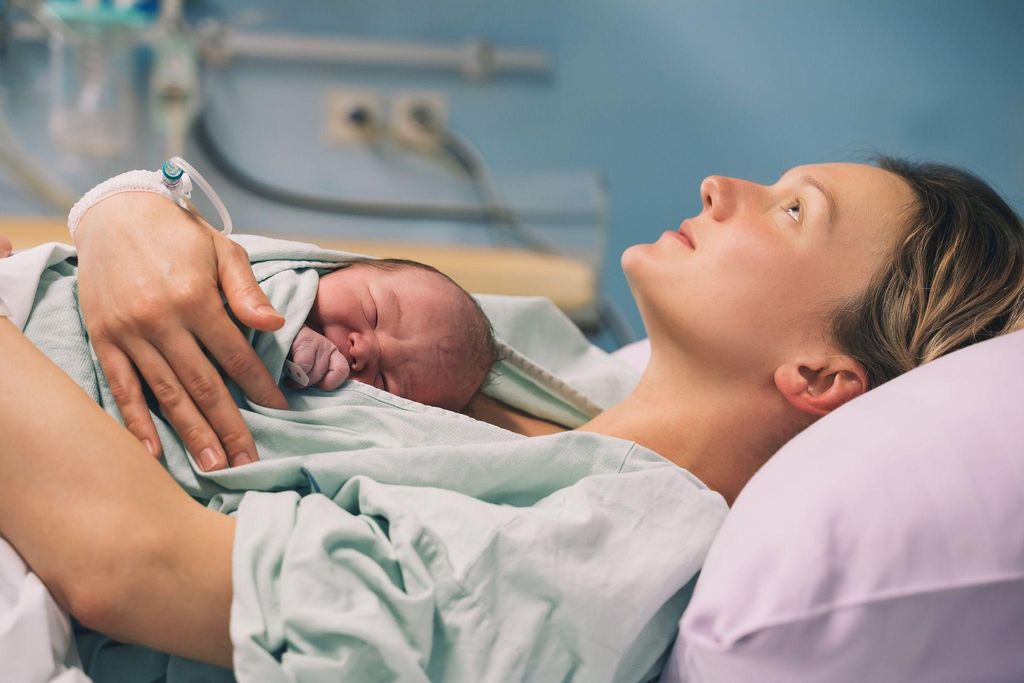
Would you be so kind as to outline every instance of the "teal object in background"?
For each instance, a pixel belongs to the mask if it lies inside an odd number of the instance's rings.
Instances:
[[[234,160],[270,182],[308,191],[344,193],[348,196],[473,198],[472,186],[440,163],[361,150],[326,148],[322,143],[323,90],[331,85],[359,85],[388,90],[415,88],[444,90],[449,100],[450,123],[478,146],[499,175],[543,171],[593,171],[605,178],[610,204],[610,235],[603,278],[604,289],[639,332],[640,322],[617,261],[628,244],[651,240],[701,209],[697,187],[704,176],[717,172],[769,183],[790,166],[806,162],[848,160],[872,151],[945,161],[974,169],[1001,190],[1019,211],[1024,205],[1024,64],[1024,4],[1010,0],[940,2],[913,0],[897,3],[880,0],[729,2],[575,0],[480,3],[470,0],[368,2],[316,0],[299,4],[225,0],[187,4],[191,21],[210,16],[242,22],[242,29],[453,43],[480,36],[501,45],[546,50],[554,60],[549,77],[499,77],[479,85],[453,74],[248,62],[206,72],[211,129]],[[135,166],[157,167],[162,158],[159,140],[140,134],[135,157],[96,164],[57,156],[45,131],[45,49],[23,47],[4,68],[5,100],[24,145],[75,180],[81,190],[111,174]],[[238,223],[306,234],[353,222],[276,206],[225,187],[224,196]],[[8,212],[40,212],[1,178],[0,199]]]

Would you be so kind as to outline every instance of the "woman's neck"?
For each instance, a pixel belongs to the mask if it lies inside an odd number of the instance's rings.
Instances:
[[[645,373],[634,392],[623,402],[605,411],[578,429],[627,439],[646,447],[693,474],[732,503],[739,491],[767,458],[795,433],[796,427],[782,397],[770,387],[752,389],[696,380],[684,381],[682,376],[652,366]]]

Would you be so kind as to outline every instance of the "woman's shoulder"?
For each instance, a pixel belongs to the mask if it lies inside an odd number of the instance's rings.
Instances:
[[[717,492],[711,489],[700,479],[688,470],[674,463],[652,450],[635,442],[629,442],[631,447],[625,457],[621,471],[625,472],[655,470],[669,472],[685,482],[697,492],[705,492],[720,501],[723,508],[727,511],[728,506],[723,497]]]

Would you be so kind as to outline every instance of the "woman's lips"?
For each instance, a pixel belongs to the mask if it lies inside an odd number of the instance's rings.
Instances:
[[[691,248],[696,249],[696,242],[693,236],[692,230],[692,226],[689,220],[683,220],[677,233],[684,237],[689,244]]]
[[[664,234],[669,236],[674,239],[677,240],[689,249],[694,251],[695,247],[689,236],[681,230],[677,231],[666,230]]]
[[[676,231],[668,230],[664,232],[664,235],[668,236],[672,239],[679,241],[682,245],[688,249],[693,250],[693,247],[685,235]]]

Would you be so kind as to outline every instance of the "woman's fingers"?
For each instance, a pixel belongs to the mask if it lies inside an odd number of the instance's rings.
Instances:
[[[202,318],[196,317],[196,321],[191,324],[199,341],[203,346],[218,363],[225,373],[235,381],[250,400],[260,405],[278,409],[287,409],[288,405],[276,382],[272,377],[261,359],[242,333],[230,319],[224,309],[218,305],[215,309]]]
[[[0,259],[9,256],[12,252],[12,244],[10,240],[4,235],[0,233]]]
[[[221,286],[231,309],[241,322],[247,326],[266,331],[271,331],[280,328],[284,322],[283,316],[273,308],[254,276],[247,252],[238,244],[220,235],[215,235],[213,242],[216,252],[218,272]]]
[[[147,404],[135,369],[130,360],[121,350],[111,343],[96,340],[93,345],[97,357],[107,379],[108,384],[126,428],[142,443],[154,458],[159,458],[161,454],[160,441]]]
[[[162,337],[158,348],[167,365],[173,368],[180,387],[185,391],[180,395],[173,386],[166,386],[167,395],[162,399],[155,385],[149,383],[161,404],[179,402],[188,406],[179,412],[181,423],[173,413],[167,415],[193,454],[197,453],[202,465],[210,461],[209,454],[204,455],[204,449],[212,449],[216,455],[225,454],[231,467],[257,461],[255,444],[239,409],[216,369],[205,355],[194,338],[186,331],[172,332]]]
[[[221,287],[232,311],[242,323],[252,328],[267,331],[279,329],[285,320],[272,306],[253,275],[247,252],[239,245],[217,234],[214,239]],[[286,410],[288,405],[276,382],[251,347],[239,333],[231,335],[225,325],[233,326],[225,314],[224,325],[216,325],[213,334],[207,333],[202,336],[203,343],[230,376],[250,399],[259,405]],[[193,329],[204,329],[198,325]]]
[[[213,430],[196,407],[189,395],[162,355],[142,339],[131,345],[130,353],[144,379],[160,405],[163,415],[171,424],[184,442],[186,447],[196,460],[203,471],[212,471],[227,467],[227,459]],[[199,352],[203,362],[209,365],[209,361]]]
[[[306,375],[310,382],[313,383],[311,375],[315,369],[318,347],[314,340],[308,335],[308,328],[303,328],[293,345],[291,352],[291,359]]]

